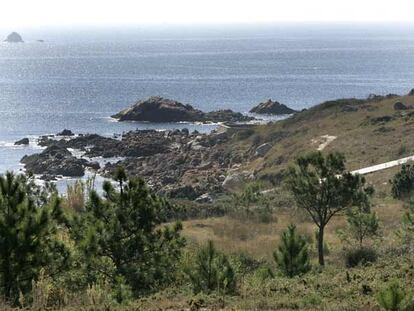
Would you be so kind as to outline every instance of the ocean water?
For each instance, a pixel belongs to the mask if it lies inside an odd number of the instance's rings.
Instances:
[[[90,132],[108,135],[138,128],[175,128],[186,127],[207,131],[213,127],[184,124],[118,123],[108,117],[139,99],[154,95],[172,98],[206,111],[227,108],[246,113],[256,103],[272,98],[297,109],[305,108],[326,100],[347,97],[365,97],[372,93],[380,94],[395,93],[404,94],[414,87],[414,26],[409,24],[401,25],[320,25],[314,24],[256,26],[174,27],[149,27],[93,29],[35,29],[17,30],[23,37],[25,44],[0,43],[0,172],[22,169],[18,162],[23,155],[40,151],[35,144],[25,147],[14,147],[13,141],[28,136],[33,142],[38,135],[56,133],[64,128],[83,133]],[[0,30],[0,36],[5,37],[11,30]],[[43,38],[44,43],[36,42]]]

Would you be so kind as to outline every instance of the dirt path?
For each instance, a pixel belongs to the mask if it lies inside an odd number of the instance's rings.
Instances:
[[[383,170],[397,166],[404,164],[411,161],[414,161],[414,156],[411,156],[407,157],[396,160],[391,161],[360,169],[352,171],[351,173],[354,174],[358,174],[363,175]]]
[[[314,139],[313,138],[312,143],[316,144],[320,144],[319,145],[317,148],[318,151],[322,151],[323,150],[332,142],[338,137],[336,136],[327,135],[323,135],[318,139]]]

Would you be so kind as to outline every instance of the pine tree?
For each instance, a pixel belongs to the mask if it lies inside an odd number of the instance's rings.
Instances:
[[[153,194],[141,179],[127,179],[125,174],[119,169],[118,179],[119,191],[114,188],[108,181],[103,184],[104,193],[102,197],[92,190],[85,212],[75,219],[72,233],[74,238],[78,243],[85,262],[87,283],[93,283],[100,277],[105,277],[113,284],[117,284],[119,279],[125,280],[126,285],[132,289],[135,295],[139,295],[164,284],[172,280],[174,276],[174,269],[179,259],[185,240],[179,235],[182,228],[181,223],[176,223],[172,227],[163,224],[165,216],[171,207],[166,201]]]
[[[371,237],[375,237],[378,233],[379,227],[379,221],[377,215],[369,210],[365,210],[359,206],[360,207],[352,207],[347,214],[348,230],[348,234],[353,240],[357,242],[359,248],[362,249],[364,245],[364,240]]]
[[[386,287],[381,290],[378,295],[377,299],[380,305],[387,311],[410,311],[414,310],[414,303],[413,299],[401,286],[398,281],[394,280]]]
[[[48,275],[55,276],[65,268],[69,258],[69,251],[57,237],[58,224],[64,221],[59,199],[54,195],[48,199],[42,191],[33,189],[33,184],[23,175],[16,176],[9,172],[0,177],[0,277],[1,291],[5,298],[12,304],[17,304],[20,293],[27,294],[30,290],[32,280],[38,276],[40,270],[44,268]]]
[[[391,191],[394,198],[402,199],[409,198],[411,194],[414,189],[414,165],[404,164],[401,169],[394,177],[390,182],[392,186],[392,190]]]
[[[279,267],[286,276],[291,277],[305,273],[310,270],[310,261],[308,251],[308,246],[306,241],[304,237],[298,234],[296,230],[296,226],[291,225],[282,233],[281,240],[281,245],[279,246],[277,251],[275,251],[273,255],[276,262]]]
[[[320,151],[297,159],[296,166],[291,167],[289,170],[288,186],[293,195],[298,207],[307,211],[318,228],[318,257],[320,266],[325,264],[324,255],[324,232],[327,225],[332,218],[339,213],[344,211],[352,206],[358,205],[360,200],[365,200],[368,191],[364,188],[365,183],[365,179],[358,175],[353,175],[345,170],[345,159],[343,155],[339,153],[332,153],[324,157]]]
[[[202,292],[209,293],[216,290],[226,293],[234,293],[236,286],[236,276],[233,268],[225,255],[217,251],[212,241],[208,241],[206,245],[200,248],[192,265],[186,267],[185,272],[189,277],[195,293]]]

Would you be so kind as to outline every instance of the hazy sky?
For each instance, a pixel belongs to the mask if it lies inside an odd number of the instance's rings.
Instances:
[[[265,0],[1,0],[0,11],[1,9],[0,28],[18,28],[32,26],[61,25],[102,25],[125,24],[149,24],[226,23],[246,23],[269,22],[298,21],[364,21],[368,22],[383,21],[414,21],[414,0]]]

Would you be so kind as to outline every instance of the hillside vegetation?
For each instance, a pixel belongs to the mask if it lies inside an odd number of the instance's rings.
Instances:
[[[225,148],[234,155],[242,155],[243,161],[232,167],[227,175],[242,174],[244,179],[230,192],[214,197],[213,202],[199,203],[187,200],[167,200],[153,193],[142,180],[128,174],[122,167],[117,167],[113,175],[117,186],[105,182],[103,192],[96,192],[91,181],[70,186],[65,196],[60,197],[52,185],[36,186],[31,177],[17,177],[9,173],[0,177],[0,274],[1,310],[158,310],[383,310],[414,311],[414,166],[396,167],[364,176],[352,175],[349,171],[414,154],[414,142],[409,135],[414,128],[414,96],[385,96],[360,100],[354,99],[330,101],[298,113],[278,123],[228,130],[231,138]],[[257,147],[268,143],[272,147],[264,154],[257,154]]]
[[[414,154],[414,143],[410,135],[414,129],[414,110],[395,110],[394,105],[399,102],[407,107],[414,106],[414,96],[389,96],[384,97],[374,96],[365,100],[353,99],[344,99],[326,102],[298,113],[285,120],[278,122],[246,129],[244,136],[239,133],[235,135],[235,145],[253,156],[255,147],[268,142],[274,147],[262,158],[258,158],[252,161],[247,168],[257,173],[258,177],[275,183],[280,181],[286,167],[298,156],[317,149],[326,141],[326,136],[337,137],[323,148],[324,152],[338,151],[344,154],[347,160],[347,169],[353,170],[397,159]]]

